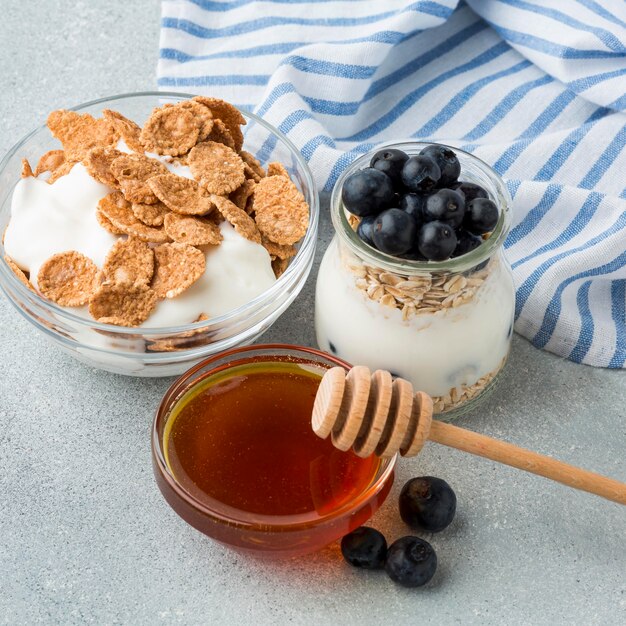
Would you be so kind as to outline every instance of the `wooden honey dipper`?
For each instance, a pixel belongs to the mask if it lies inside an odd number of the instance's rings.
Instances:
[[[411,383],[400,378],[392,379],[390,372],[378,370],[372,374],[366,366],[355,366],[346,374],[345,368],[333,367],[326,372],[317,391],[312,416],[313,431],[321,438],[331,436],[333,445],[344,452],[351,448],[360,458],[374,454],[381,457],[390,457],[399,452],[404,456],[414,456],[419,453],[427,439],[530,472],[626,505],[626,484],[501,441],[432,418],[432,400],[428,394],[419,391],[415,394]]]

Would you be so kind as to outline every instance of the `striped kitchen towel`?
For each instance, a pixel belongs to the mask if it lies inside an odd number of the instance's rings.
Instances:
[[[286,133],[305,155],[321,188],[330,189],[341,171],[357,156],[380,142],[411,137],[452,144],[474,153],[492,165],[505,179],[514,198],[514,223],[506,245],[517,285],[516,330],[538,346],[581,363],[623,369],[626,359],[626,1],[620,0],[387,0],[383,1],[339,0],[163,0],[159,88],[219,96],[258,113]]]

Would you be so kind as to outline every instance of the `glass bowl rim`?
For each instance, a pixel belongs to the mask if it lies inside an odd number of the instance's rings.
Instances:
[[[256,344],[232,349],[212,355],[195,365],[174,381],[164,394],[157,408],[153,422],[151,437],[152,458],[156,469],[169,488],[182,500],[198,513],[219,523],[251,530],[258,530],[261,526],[264,532],[285,532],[320,526],[350,514],[355,510],[366,504],[386,483],[393,474],[397,459],[397,454],[387,459],[381,459],[381,463],[371,484],[356,497],[330,513],[316,519],[301,520],[280,523],[281,516],[254,514],[254,521],[232,517],[210,507],[185,490],[170,472],[164,457],[163,441],[159,434],[159,426],[163,421],[163,432],[172,409],[180,397],[194,387],[195,382],[185,388],[185,385],[194,375],[207,366],[226,357],[240,357],[256,351],[268,351],[267,357],[272,357],[272,352],[283,351],[306,357],[321,358],[348,369],[353,365],[340,358],[317,349],[293,344]],[[227,370],[241,362],[241,358],[234,358],[221,371]],[[206,376],[210,375],[215,368],[211,368],[206,372]]]
[[[388,271],[411,274],[441,272],[459,272],[471,269],[494,254],[503,243],[510,229],[512,217],[511,212],[512,199],[504,181],[500,176],[488,163],[476,156],[457,147],[439,143],[437,144],[459,153],[486,174],[496,189],[497,203],[500,210],[498,221],[489,238],[477,248],[464,255],[442,261],[413,261],[392,256],[374,249],[361,241],[349,222],[341,198],[341,191],[346,178],[366,164],[376,152],[389,148],[408,150],[425,147],[436,142],[408,140],[397,140],[379,144],[350,163],[341,174],[333,187],[330,204],[331,218],[335,230],[343,242],[359,257],[371,265]]]
[[[24,299],[33,299],[40,306],[53,312],[61,318],[88,328],[132,337],[172,335],[192,330],[208,330],[225,322],[254,313],[261,304],[272,300],[282,292],[283,288],[296,273],[305,267],[311,250],[315,248],[319,221],[319,195],[315,180],[307,163],[299,149],[280,131],[257,115],[236,107],[244,117],[254,121],[286,145],[301,168],[309,191],[310,214],[308,227],[297,254],[284,272],[271,287],[246,303],[221,315],[202,321],[167,327],[126,327],[98,322],[92,319],[80,316],[46,299],[23,284],[9,267],[2,254],[0,257],[0,278],[7,280]],[[67,110],[80,111],[90,107],[118,101],[144,97],[185,99],[191,99],[196,95],[184,92],[162,91],[139,91],[119,94],[96,99],[71,107]],[[0,174],[4,171],[8,163],[33,136],[47,128],[46,124],[37,127],[25,135],[10,148],[0,161]],[[22,302],[14,302],[22,309]]]

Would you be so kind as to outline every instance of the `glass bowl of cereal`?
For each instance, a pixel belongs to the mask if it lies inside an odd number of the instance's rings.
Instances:
[[[113,96],[49,114],[48,121],[18,142],[0,162],[0,288],[19,312],[64,351],[91,366],[130,376],[175,376],[207,356],[253,342],[284,312],[301,290],[312,268],[320,212],[315,184],[304,158],[287,138],[261,118],[214,98],[161,91]]]

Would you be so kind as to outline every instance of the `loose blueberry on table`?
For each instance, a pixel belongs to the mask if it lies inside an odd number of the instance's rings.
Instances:
[[[453,520],[456,510],[456,495],[448,483],[442,479],[430,476],[425,476],[411,479],[404,485],[399,498],[399,506],[400,514],[404,522],[413,528],[421,529],[431,532],[439,532],[446,528]]]
[[[461,173],[461,165],[454,151],[443,145],[433,144],[423,148],[418,155],[410,156],[396,148],[385,148],[374,154],[368,167],[353,173],[345,181],[342,190],[343,204],[349,212],[361,219],[356,231],[359,238],[368,245],[387,254],[409,260],[426,261],[442,261],[469,253],[483,243],[483,236],[491,232],[497,223],[499,215],[497,206],[481,186],[472,182],[459,180]]]
[[[342,538],[341,543],[341,549],[344,559],[353,566],[365,569],[379,569],[384,567],[387,554],[387,543],[384,536],[378,531],[369,527],[363,526],[358,528]]]

